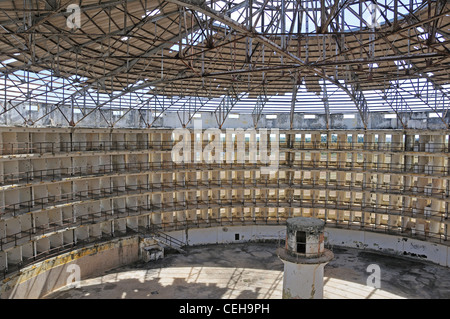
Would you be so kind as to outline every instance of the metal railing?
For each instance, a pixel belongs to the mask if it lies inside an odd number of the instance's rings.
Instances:
[[[255,170],[270,166],[256,163],[185,163],[163,162],[138,162],[134,163],[118,163],[110,164],[90,165],[82,167],[52,168],[48,169],[27,171],[0,175],[0,185],[27,184],[34,182],[39,183],[45,181],[56,181],[69,178],[80,177],[90,178],[107,174],[114,174],[152,172],[168,172],[192,170]],[[450,167],[446,166],[410,164],[382,163],[371,163],[319,161],[294,161],[290,164],[280,164],[278,168],[281,170],[319,170],[348,171],[369,173],[404,174],[406,171],[409,174],[423,174],[429,176],[437,176],[441,177],[450,175]]]
[[[285,148],[289,148],[303,150],[333,150],[337,151],[346,150],[359,150],[399,152],[433,152],[446,153],[450,152],[448,143],[434,143],[429,142],[421,143],[417,141],[411,143],[379,142],[338,142],[340,141],[333,142],[295,141],[290,148],[286,143],[280,143],[280,147]]]
[[[284,183],[279,180],[252,180],[254,181],[231,179],[232,180],[212,179],[207,180],[185,181],[150,182],[139,184],[125,184],[108,187],[91,188],[70,193],[65,193],[54,195],[45,196],[15,203],[0,206],[0,216],[6,214],[10,214],[14,217],[20,214],[37,210],[42,210],[49,207],[93,199],[94,200],[106,198],[147,193],[182,191],[193,191],[205,189],[214,190],[214,188],[243,189],[264,188],[308,190],[320,189],[324,190],[347,191],[368,191],[373,193],[430,198],[450,201],[448,190],[426,186],[424,187],[397,185],[389,185],[373,183],[353,183],[333,181],[319,181],[311,180],[306,183],[304,181]],[[268,197],[269,200],[273,200],[289,203],[289,198]],[[246,200],[249,198],[244,195],[241,199]]]
[[[316,201],[312,199],[306,200],[297,197],[295,200],[282,201],[278,200],[270,200],[220,199],[214,200],[210,199],[204,200],[198,199],[195,201],[176,201],[168,203],[155,203],[143,205],[129,206],[69,217],[64,219],[49,221],[48,223],[35,226],[28,229],[4,236],[0,240],[0,250],[12,243],[16,246],[25,240],[30,241],[39,236],[48,234],[63,229],[79,227],[88,224],[92,224],[135,216],[153,213],[184,211],[195,209],[202,209],[232,207],[267,207],[298,208],[321,208],[330,210],[345,211],[353,211],[365,213],[371,213],[414,218],[420,218],[426,220],[433,220],[439,222],[447,221],[447,217],[445,213],[436,211],[420,212],[416,212],[414,207],[407,207],[409,208],[388,205],[364,203],[354,204],[356,203],[330,203],[330,201]],[[279,224],[280,216],[267,216],[267,220],[275,221]],[[246,217],[243,216],[236,220],[245,221]],[[190,222],[185,220],[180,223]],[[223,217],[229,221],[229,217]],[[360,222],[364,223],[364,219]]]
[[[79,141],[37,142],[29,141],[27,142],[22,142],[0,143],[0,154],[5,155],[59,153],[63,153],[77,151],[110,151],[133,150],[144,150],[148,149],[159,150],[171,150],[177,141]],[[289,147],[286,142],[279,142],[280,149],[307,150],[333,150],[337,151],[346,150],[346,151],[357,150],[400,152],[410,151],[415,152],[422,152],[449,153],[450,149],[448,143],[434,143],[428,142],[424,143],[416,142],[412,143],[376,142],[317,142],[295,141]],[[259,142],[251,143],[246,141],[243,145],[247,148],[258,147]],[[190,145],[199,144],[202,148],[210,142],[206,141],[200,142],[192,141]],[[234,146],[238,142],[232,142]],[[270,147],[271,142],[267,141]],[[221,142],[225,145],[225,140]]]

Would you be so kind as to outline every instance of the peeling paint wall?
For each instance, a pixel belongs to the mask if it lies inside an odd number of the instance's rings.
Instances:
[[[326,228],[326,242],[330,245],[349,247],[363,249],[369,249],[383,253],[406,257],[432,262],[443,266],[450,267],[449,247],[436,243],[428,242],[415,239],[398,236],[372,232],[333,228]]]

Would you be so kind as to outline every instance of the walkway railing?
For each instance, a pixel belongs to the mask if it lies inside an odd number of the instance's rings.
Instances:
[[[36,154],[53,153],[64,153],[76,151],[111,151],[134,150],[171,150],[177,142],[173,141],[123,141],[65,141],[51,142],[47,141],[43,142],[32,141],[26,142],[0,143],[0,155]],[[280,149],[309,150],[353,151],[366,151],[409,152],[423,152],[450,153],[449,143],[420,142],[416,141],[413,143],[375,142],[323,142],[301,141],[296,140],[292,143],[292,147],[288,147],[286,142],[280,141]],[[249,142],[244,142],[245,148],[256,147],[258,143],[253,144]],[[206,146],[209,142],[203,140],[202,147]]]
[[[63,244],[57,247],[53,247],[47,250],[37,252],[34,256],[28,257],[18,263],[13,265],[9,264],[7,268],[0,271],[0,277],[6,278],[10,274],[20,270],[25,267],[52,257],[91,245],[95,243],[106,242],[114,238],[126,237],[126,236],[143,234],[151,234],[156,230],[168,231],[185,230],[188,228],[205,228],[221,226],[240,225],[285,225],[286,221],[289,217],[273,219],[266,217],[253,217],[249,218],[219,218],[206,220],[198,219],[194,221],[174,222],[153,224],[146,227],[141,227],[138,229],[133,229],[127,228],[122,231],[116,231],[111,234],[103,234],[99,237],[86,240],[77,240],[77,242]],[[359,230],[384,233],[422,240],[429,240],[446,245],[449,244],[446,237],[442,234],[437,234],[426,232],[413,234],[410,229],[403,227],[396,227],[395,231],[386,225],[368,225],[361,223],[355,225],[351,225],[344,222],[340,223],[326,220],[325,227],[342,228],[355,228]]]

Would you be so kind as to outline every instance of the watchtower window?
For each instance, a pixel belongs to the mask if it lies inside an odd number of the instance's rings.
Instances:
[[[296,234],[297,248],[297,252],[300,253],[305,253],[306,251],[306,232],[297,231]]]

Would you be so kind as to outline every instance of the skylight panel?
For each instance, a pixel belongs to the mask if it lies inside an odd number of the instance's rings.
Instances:
[[[12,58],[5,60],[0,63],[6,64],[8,64],[12,63],[17,62],[17,60],[13,58]]]
[[[159,9],[155,9],[155,10],[146,11],[146,13],[140,17],[144,18],[148,16],[149,17],[151,17],[157,15],[161,12],[160,11]]]
[[[440,42],[444,42],[445,40],[444,36],[442,34],[438,33],[436,33],[436,40]]]
[[[408,69],[412,67],[412,65],[403,60],[399,60],[401,61],[394,61],[394,62],[397,66],[399,70],[406,69]]]

